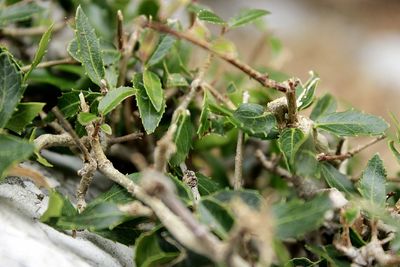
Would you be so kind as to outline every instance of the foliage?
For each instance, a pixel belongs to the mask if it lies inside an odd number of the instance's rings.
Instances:
[[[82,179],[89,175],[90,156],[96,162],[95,167],[107,177],[118,183],[83,207],[76,208],[69,197],[51,189],[48,209],[40,220],[60,230],[88,230],[115,241],[135,246],[134,258],[137,266],[208,266],[212,265],[249,266],[347,266],[361,259],[382,266],[392,260],[398,264],[400,243],[398,215],[400,204],[387,201],[387,195],[394,187],[388,180],[383,162],[377,153],[370,159],[357,182],[343,160],[350,161],[361,150],[342,152],[340,148],[345,138],[357,136],[383,136],[389,126],[382,118],[355,110],[339,111],[337,101],[330,93],[317,98],[320,78],[314,71],[305,83],[295,79],[282,82],[281,77],[290,77],[273,68],[267,76],[256,71],[269,66],[247,66],[237,55],[235,46],[222,34],[240,27],[249,27],[270,12],[265,10],[245,9],[226,20],[207,7],[182,1],[175,6],[160,1],[143,0],[138,4],[133,1],[86,1],[69,1],[72,8],[56,7],[66,15],[75,16],[75,23],[71,27],[75,34],[65,51],[45,55],[60,28],[37,15],[44,10],[31,0],[7,5],[0,2],[0,27],[9,44],[17,43],[19,36],[8,37],[7,33],[18,27],[30,28],[39,25],[44,29],[41,40],[25,35],[24,40],[37,48],[36,53],[27,58],[19,45],[0,47],[0,177],[4,178],[13,165],[27,159],[49,165],[40,154],[40,138],[50,137],[57,139],[60,123],[81,147],[60,140],[46,146],[72,146],[71,152],[84,154],[85,166],[80,172]],[[183,7],[192,19],[191,27],[181,22],[169,21],[160,12],[173,11]],[[400,125],[392,115],[398,134],[389,141],[389,147],[399,162]],[[123,142],[129,153],[120,153],[116,169],[109,161],[117,162],[110,154],[109,147]],[[265,45],[270,44],[271,53],[279,53],[280,41],[272,36]],[[200,47],[208,52],[204,62],[193,62]],[[230,73],[222,64],[222,59],[242,71]],[[393,233],[393,242],[382,247],[377,238],[390,238]],[[221,28],[221,34],[212,35],[208,29],[209,24]],[[233,188],[233,177],[240,179],[243,188]],[[373,251],[378,247],[385,257],[374,256]],[[48,96],[40,93],[39,88],[49,88]],[[135,132],[145,133],[142,139],[135,138]],[[66,122],[59,118],[54,106],[58,108]],[[67,59],[52,58],[63,53]],[[51,99],[50,89],[58,95]],[[64,127],[68,121],[72,128]]]

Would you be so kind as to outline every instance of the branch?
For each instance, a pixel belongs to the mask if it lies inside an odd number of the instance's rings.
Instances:
[[[57,65],[68,64],[78,64],[79,62],[72,58],[65,58],[63,59],[55,60],[44,62],[41,63],[36,66],[36,68],[45,68]],[[27,65],[20,68],[22,72],[27,72],[31,67],[31,65]]]
[[[135,132],[130,134],[118,137],[111,138],[108,142],[108,146],[109,144],[110,146],[114,144],[121,143],[133,140],[140,139],[142,138],[143,134],[144,133],[139,132]]]
[[[331,155],[323,153],[318,154],[317,156],[317,160],[320,161],[333,161],[337,160],[339,161],[343,161],[350,158],[359,153],[365,149],[369,147],[386,138],[386,136],[384,135],[382,135],[367,143],[361,146],[346,153],[337,155]]]
[[[43,34],[48,30],[48,26],[36,26],[38,27],[24,28],[13,28],[9,27],[1,29],[0,30],[0,35],[15,37],[26,36],[42,35]],[[56,23],[53,27],[54,32],[59,30],[63,28],[66,24],[65,22],[58,22],[60,23]]]
[[[214,50],[210,44],[202,40],[198,39],[190,34],[183,32],[179,32],[174,30],[163,24],[158,23],[153,21],[146,21],[143,26],[153,29],[157,31],[167,33],[176,37],[190,42],[195,45],[200,47],[216,55],[225,61],[229,63],[260,83],[263,86],[267,88],[272,88],[285,93],[290,89],[287,84],[281,83],[271,79],[269,79],[267,74],[263,74],[254,69],[248,65],[231,56],[222,53]]]
[[[289,90],[286,91],[286,95],[288,112],[288,125],[289,127],[293,127],[297,124],[298,120],[297,115],[297,105],[296,100],[297,102],[296,96],[295,89],[299,82],[299,80],[293,81],[294,80],[289,80],[288,85],[289,83]]]

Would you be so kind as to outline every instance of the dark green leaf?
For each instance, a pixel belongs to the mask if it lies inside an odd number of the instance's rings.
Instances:
[[[227,23],[217,15],[211,11],[209,10],[201,10],[197,13],[198,19],[205,21],[209,23],[216,24],[218,24],[222,25]]]
[[[78,112],[80,108],[80,104],[79,95],[80,91],[74,90],[73,91],[66,93],[62,94],[58,101],[58,106],[62,112],[65,117],[68,118],[75,116]],[[90,103],[95,99],[100,96],[101,96],[101,94],[97,92],[87,91],[83,91],[86,101]]]
[[[385,190],[386,182],[386,171],[383,165],[383,162],[377,154],[370,159],[366,168],[363,173],[358,185],[359,190],[362,196],[369,201],[378,205],[384,206],[386,199],[386,188]]]
[[[333,188],[337,188],[340,191],[347,193],[347,194],[351,194],[356,192],[355,188],[353,184],[347,176],[341,173],[334,167],[331,164],[325,163],[321,165],[321,171],[322,175],[329,186]]]
[[[320,165],[318,160],[316,158],[316,150],[313,137],[310,133],[306,139],[301,145],[297,151],[293,164],[294,166],[294,172],[298,175],[304,177],[315,178],[319,178],[319,169]]]
[[[123,100],[135,94],[135,90],[133,88],[129,87],[120,87],[115,89],[111,90],[99,101],[98,110],[102,115],[106,115],[107,114],[117,107]]]
[[[334,245],[320,246],[314,246],[306,245],[307,250],[308,250],[326,260],[329,264],[329,266],[336,267],[349,267],[351,266],[349,261],[348,261],[345,256],[344,258],[341,253],[336,250],[333,246]]]
[[[10,54],[6,51],[0,48],[0,106],[0,129],[4,127],[14,112],[15,108],[19,102],[21,98],[25,88],[22,84],[22,75],[20,70],[18,66]]]
[[[314,72],[312,71],[310,72],[311,76],[310,79],[304,84],[304,88],[301,84],[300,86],[302,90],[300,90],[301,92],[297,98],[297,104],[298,110],[302,110],[310,106],[313,102],[316,88],[317,87],[320,80],[319,76]]]
[[[324,115],[318,118],[315,123],[315,127],[325,130],[339,136],[348,136],[371,135],[378,135],[383,134],[388,127],[388,125],[382,118],[352,110],[341,112],[337,112]]]
[[[75,59],[77,61],[81,62],[81,61],[80,57],[78,53],[79,49],[77,40],[78,39],[74,38],[69,42],[67,49],[67,51],[71,57]]]
[[[276,235],[280,240],[284,239],[302,237],[306,233],[316,229],[321,226],[324,220],[324,216],[327,211],[332,208],[332,204],[327,194],[317,196],[313,199],[306,202],[295,200],[286,203],[273,206],[273,211],[276,217]]]
[[[234,28],[245,25],[252,22],[257,19],[270,13],[269,11],[257,9],[250,9],[248,10],[244,10],[237,15],[231,18],[228,23],[230,28]]]
[[[175,44],[176,40],[173,36],[169,35],[164,35],[166,36],[163,36],[160,42],[148,61],[146,66],[150,67],[156,64],[162,60],[170,51],[173,45]]]
[[[281,152],[282,151],[288,166],[290,166],[293,164],[294,158],[299,148],[306,139],[304,134],[300,129],[294,128],[287,128],[282,131],[278,140],[278,141],[280,148]]]
[[[115,184],[107,191],[98,196],[92,201],[89,203],[88,208],[92,207],[105,202],[119,204],[125,204],[130,202],[134,200],[131,194],[124,188],[116,184]]]
[[[0,181],[4,176],[6,171],[9,167],[18,162],[28,158],[34,151],[34,145],[23,140],[15,137],[3,134],[0,134]]]
[[[250,190],[246,189],[247,190],[232,191],[234,190],[224,190],[213,193],[210,197],[214,198],[223,203],[228,203],[236,198],[239,198],[245,203],[249,206],[257,210],[260,206],[262,201],[262,197],[258,192],[254,190]]]
[[[49,196],[49,200],[47,209],[40,219],[41,222],[44,222],[53,225],[57,226],[57,222],[60,217],[65,216],[74,216],[77,214],[77,210],[74,208],[72,204],[68,199],[58,192],[54,190],[51,190]]]
[[[208,94],[206,90],[204,93],[202,108],[199,121],[199,126],[197,131],[197,135],[200,137],[207,133],[209,131],[211,124],[209,118],[209,113],[207,97]]]
[[[40,42],[32,63],[29,70],[26,73],[24,77],[24,81],[26,81],[32,71],[41,61],[47,50],[48,45],[50,41],[50,39],[52,32],[53,28],[53,24],[52,24],[43,35],[41,38]]]
[[[26,20],[30,18],[35,14],[40,13],[43,9],[34,2],[21,2],[23,3],[19,3],[5,7],[0,8],[0,27],[4,26],[8,24],[20,21]]]
[[[144,87],[149,98],[153,106],[157,112],[160,112],[163,106],[164,98],[164,94],[159,77],[154,73],[150,71],[146,70],[143,73],[143,81]]]
[[[196,177],[198,178],[198,189],[201,196],[204,196],[209,195],[219,190],[223,189],[223,187],[217,183],[217,182],[210,178],[200,173],[196,173]]]
[[[294,258],[290,260],[291,261],[284,266],[287,267],[293,266],[298,267],[296,266],[306,267],[319,266],[320,261],[314,262],[308,259],[308,258],[303,257],[301,258]]]
[[[145,130],[147,134],[153,133],[160,121],[162,117],[165,110],[165,101],[163,102],[163,106],[159,112],[154,108],[147,94],[143,84],[142,78],[142,74],[135,74],[133,81],[133,86],[136,90],[136,101],[139,109],[139,113]]]
[[[87,74],[91,80],[95,83],[100,86],[101,85],[100,81],[104,78],[105,74],[100,46],[99,41],[95,33],[94,29],[91,25],[87,17],[80,6],[78,6],[75,19],[76,23],[75,37],[77,41],[78,47],[78,55],[81,62],[85,69]]]
[[[263,106],[256,104],[249,104],[241,104],[238,109],[233,112],[232,121],[235,125],[250,135],[263,138],[269,138],[273,133],[276,130],[277,124],[275,116],[271,113],[265,111]]]
[[[192,124],[190,120],[190,115],[186,114],[182,114],[178,117],[177,128],[174,137],[174,142],[176,145],[176,152],[171,158],[169,162],[172,166],[177,166],[185,160],[189,152],[192,145],[193,128]]]
[[[97,116],[89,112],[80,112],[77,117],[78,121],[81,125],[87,125],[92,122],[100,118],[97,117]]]
[[[50,70],[46,69],[42,69],[36,68],[31,73],[28,79],[29,84],[39,84],[41,85],[46,84],[44,85],[49,84],[61,89],[63,91],[68,91],[72,88],[76,86],[76,82],[73,80],[67,77],[63,77],[59,75],[55,74],[53,74]],[[58,67],[62,66],[60,65],[61,66],[56,66]]]
[[[219,203],[217,201],[210,199],[202,199],[198,207],[199,220],[217,234],[220,238],[225,239],[228,237],[228,234],[232,227],[234,222],[233,218],[229,211]]]
[[[168,175],[168,176],[172,181],[174,184],[176,188],[176,192],[180,199],[182,200],[188,205],[192,204],[191,202],[193,201],[192,194],[188,186],[186,185],[180,180],[176,177],[172,175]]]
[[[26,126],[32,122],[33,120],[42,110],[45,105],[45,103],[33,102],[25,102],[23,103],[19,103],[17,107],[17,109],[13,114],[6,126],[6,128],[11,130],[19,134],[24,130]]]
[[[315,121],[316,120],[320,117],[325,115],[328,114],[333,113],[336,111],[337,105],[336,100],[329,94],[325,94],[323,97],[318,100],[316,104],[311,113],[310,118]]]
[[[160,244],[159,238],[157,234],[158,228],[154,230],[143,234],[136,240],[135,246],[135,262],[137,267],[153,267],[162,266],[167,263],[179,256],[179,252],[173,251],[164,251]]]

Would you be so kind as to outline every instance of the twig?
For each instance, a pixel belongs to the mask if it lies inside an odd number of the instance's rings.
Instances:
[[[287,124],[289,127],[293,127],[297,124],[298,120],[297,115],[297,109],[296,96],[295,89],[297,85],[299,82],[299,80],[293,81],[294,80],[289,80],[288,85],[289,83],[289,90],[286,91],[286,95],[288,112]]]
[[[337,160],[339,161],[343,161],[354,156],[355,155],[359,153],[365,149],[386,138],[386,136],[384,135],[382,135],[367,143],[361,146],[346,153],[337,155],[331,155],[323,153],[318,154],[317,156],[317,160],[320,161],[333,161]]]
[[[220,102],[226,104],[228,108],[235,110],[236,109],[236,105],[227,97],[224,95],[223,95],[217,90],[209,84],[207,83],[203,83],[202,85]]]
[[[235,190],[239,190],[242,187],[243,181],[242,175],[243,171],[243,150],[244,134],[242,130],[238,130],[238,134],[236,151],[235,158],[235,164],[234,175],[233,186]],[[243,94],[243,103],[248,103],[249,98],[249,94],[247,90]]]
[[[135,132],[130,134],[118,137],[111,138],[108,142],[109,145],[111,145],[119,143],[127,142],[132,140],[141,139],[143,135],[143,133],[141,132]]]
[[[75,64],[79,63],[79,62],[72,58],[65,58],[63,59],[55,60],[43,62],[38,64],[36,67],[37,68],[45,68],[57,65],[68,64]],[[22,72],[26,72],[30,69],[31,65],[27,65],[20,68]]]
[[[123,28],[123,15],[120,9],[119,11],[118,9],[117,14],[117,34],[118,48],[122,53],[125,46],[125,38]]]
[[[193,44],[202,48],[216,55],[225,61],[229,63],[260,83],[262,85],[267,88],[272,88],[285,93],[290,89],[287,84],[281,83],[271,79],[269,79],[267,74],[263,74],[252,68],[248,65],[231,56],[222,53],[214,50],[210,44],[202,40],[198,39],[190,34],[183,32],[179,32],[172,29],[165,25],[160,23],[147,21],[143,26],[151,28],[157,31],[167,33],[181,39],[187,40]]]
[[[148,217],[152,216],[153,213],[151,209],[143,205],[141,202],[137,201],[132,201],[132,202],[118,206],[118,209],[132,216],[143,216]]]
[[[26,28],[11,28],[11,27],[0,29],[0,35],[15,37],[26,36],[42,35],[43,34],[48,30],[48,26],[36,26],[38,27]],[[53,27],[53,32],[57,31],[63,28],[66,24],[65,22],[58,22],[60,23],[56,23]]]

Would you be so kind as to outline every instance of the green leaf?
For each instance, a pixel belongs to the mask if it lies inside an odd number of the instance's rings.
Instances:
[[[80,108],[80,103],[79,94],[81,91],[75,90],[71,90],[73,91],[67,93],[63,93],[61,97],[58,100],[58,106],[65,117],[65,118],[69,118],[75,116],[78,112]],[[97,92],[87,91],[82,91],[83,93],[87,102],[92,103],[97,97],[101,96],[101,94]]]
[[[155,229],[155,230],[148,232],[142,234],[137,240],[135,244],[135,256],[134,256],[136,267],[150,267],[163,266],[174,259],[177,258],[180,253],[176,251],[164,251],[160,245],[161,241],[157,234],[158,228]]]
[[[301,92],[297,98],[297,104],[298,110],[302,110],[310,106],[313,102],[316,88],[317,87],[320,80],[319,75],[312,71],[310,73],[311,76],[304,86],[300,85],[301,89],[300,90]]]
[[[15,137],[3,134],[0,134],[0,180],[4,177],[6,170],[11,166],[16,163],[26,159],[34,152],[34,145],[23,140]]]
[[[201,196],[204,196],[209,195],[221,189],[224,188],[215,181],[209,177],[206,176],[200,173],[196,173],[196,177],[198,178],[198,189]]]
[[[75,59],[76,61],[81,62],[81,60],[78,52],[79,50],[79,48],[78,43],[76,38],[73,38],[69,43],[67,49],[67,51],[71,57]]]
[[[282,151],[286,161],[287,165],[290,166],[293,164],[294,158],[299,148],[306,139],[304,134],[300,129],[294,128],[287,128],[282,131],[278,140],[279,146],[281,151]]]
[[[233,200],[237,198],[239,198],[246,204],[254,209],[259,209],[263,198],[262,197],[257,191],[253,190],[246,189],[244,190],[235,191],[231,190],[223,190],[216,192],[209,196],[211,199],[211,197],[223,203],[228,203]]]
[[[332,208],[332,204],[327,194],[322,194],[306,202],[298,200],[294,200],[287,203],[280,204],[273,206],[273,212],[276,218],[276,237],[281,240],[285,239],[302,237],[306,233],[316,229],[321,226],[324,220],[324,216],[327,211]]]
[[[30,18],[34,15],[41,12],[43,9],[38,5],[34,2],[27,2],[23,3],[19,3],[5,7],[0,8],[0,27],[16,22],[26,20]]]
[[[13,114],[6,126],[6,128],[11,130],[19,134],[24,130],[26,126],[32,122],[33,120],[42,110],[45,105],[45,103],[33,102],[25,102],[23,103],[19,103],[17,107],[17,109]]]
[[[332,113],[336,112],[337,105],[336,101],[333,96],[329,94],[325,94],[323,97],[318,100],[316,104],[311,113],[310,118],[315,121],[316,120],[322,116]]]
[[[79,123],[84,126],[87,125],[92,122],[100,118],[97,117],[97,116],[89,112],[80,112],[77,117]]]
[[[382,118],[367,114],[362,113],[354,110],[350,110],[342,112],[337,112],[324,115],[318,118],[315,123],[315,127],[332,133],[338,136],[348,136],[371,135],[378,135],[383,134],[388,127],[388,125]]]
[[[233,57],[237,57],[237,51],[236,47],[234,43],[222,37],[220,37],[212,41],[211,46],[212,51],[213,51],[219,54],[223,54],[227,56]]]
[[[47,51],[47,48],[49,43],[53,28],[53,24],[52,24],[43,35],[41,38],[40,42],[32,63],[29,70],[26,73],[24,77],[24,81],[26,81],[33,69],[35,69],[38,64],[40,63],[44,56]]]
[[[162,109],[164,100],[164,92],[161,85],[161,82],[158,76],[154,73],[150,71],[146,70],[143,73],[143,81],[144,87],[149,98],[153,106],[156,110],[158,113]]]
[[[185,160],[189,152],[192,145],[193,127],[190,120],[190,115],[186,114],[182,114],[178,117],[177,128],[174,137],[174,142],[176,145],[176,152],[171,158],[169,162],[172,166],[177,166]]]
[[[316,157],[316,150],[314,141],[313,137],[310,133],[305,139],[297,150],[297,153],[295,154],[293,163],[294,167],[294,173],[302,177],[317,178],[319,177],[319,172],[320,164]]]
[[[222,25],[227,23],[217,15],[211,11],[209,10],[201,10],[197,13],[198,19],[205,21],[209,23],[216,24],[218,24]]]
[[[396,148],[394,142],[395,141],[390,141],[389,143],[389,147],[393,154],[397,160],[400,165],[400,153]]]
[[[77,210],[73,207],[72,203],[65,197],[61,194],[55,190],[51,190],[49,193],[49,200],[47,209],[40,219],[41,222],[47,223],[51,225],[57,226],[57,222],[60,217],[65,216],[74,216],[77,214]]]
[[[178,87],[185,87],[189,86],[189,85],[185,78],[179,73],[171,73],[173,74],[168,74],[167,79],[166,86],[167,88]]]
[[[100,86],[101,85],[100,81],[104,78],[105,74],[105,70],[103,65],[102,54],[100,48],[99,40],[98,40],[94,29],[91,25],[87,17],[80,6],[78,6],[75,19],[76,23],[75,37],[77,41],[78,47],[78,52],[79,58],[87,73],[90,79],[96,84]]]
[[[337,267],[350,267],[351,265],[349,261],[345,258],[344,259],[343,254],[336,250],[333,245],[321,246],[317,246],[305,245],[306,249],[310,251],[314,254],[319,256],[326,260],[329,264],[328,266]]]
[[[108,91],[106,95],[99,101],[98,110],[102,115],[106,115],[107,114],[117,107],[123,100],[135,94],[135,90],[133,88],[129,87],[121,87]]]
[[[228,24],[230,28],[237,28],[235,27],[243,26],[254,21],[255,20],[268,14],[270,14],[270,12],[265,10],[255,9],[251,9],[247,10],[244,10],[240,12],[240,13],[233,17],[229,20]]]
[[[378,154],[375,154],[369,161],[366,168],[363,173],[361,178],[358,184],[358,188],[362,196],[366,199],[375,204],[379,205],[384,206],[386,199],[386,188],[385,190],[386,182],[386,171],[383,165],[383,163]]]
[[[41,86],[48,84],[49,84],[61,89],[61,91],[70,91],[71,89],[72,88],[76,86],[76,82],[68,77],[57,74],[52,73],[49,69],[41,69],[37,68],[33,70],[28,78],[28,81],[30,85],[35,85],[37,84]],[[57,66],[61,68],[61,65]],[[57,67],[53,67],[54,70]]]
[[[263,138],[268,138],[273,135],[276,130],[277,126],[277,122],[275,116],[271,113],[265,111],[263,106],[256,104],[241,104],[238,109],[233,112],[231,119],[234,124],[245,132],[252,136]]]
[[[160,42],[152,54],[147,63],[147,67],[150,67],[158,63],[170,52],[173,45],[175,44],[176,40],[173,36],[169,35],[164,35],[161,40]]]
[[[142,74],[136,73],[133,79],[133,86],[136,90],[136,101],[139,109],[139,113],[145,130],[147,134],[153,133],[160,121],[162,117],[165,110],[165,99],[163,103],[163,106],[159,112],[154,108],[147,94],[143,84],[142,78]]]
[[[103,123],[100,127],[103,132],[109,135],[112,135],[112,130],[111,126],[105,123]]]
[[[321,171],[322,175],[327,183],[330,187],[338,189],[338,190],[346,193],[349,194],[355,193],[356,191],[354,186],[350,179],[345,175],[341,173],[334,167],[331,164],[325,163],[321,165]]]
[[[112,229],[123,222],[130,218],[123,212],[119,210],[117,204],[108,202],[103,202],[86,208],[82,213],[71,216],[61,217],[57,223],[60,227],[74,229],[87,229],[91,231],[99,230],[104,229]]]
[[[109,190],[103,193],[98,196],[88,204],[87,208],[93,207],[101,203],[107,202],[110,203],[121,204],[125,204],[130,202],[134,200],[134,199],[130,193],[124,188],[119,185],[115,184]]]
[[[229,211],[218,202],[214,200],[210,199],[202,199],[197,209],[199,217],[199,221],[206,225],[213,231],[221,238],[224,239],[228,238],[229,231],[230,231],[234,223],[233,218]]]
[[[199,126],[197,131],[197,135],[200,137],[204,135],[209,131],[211,124],[209,118],[208,99],[207,101],[208,95],[207,97],[208,94],[206,90],[204,93],[204,94],[202,106],[201,105],[202,108],[199,120]]]
[[[0,48],[0,108],[0,129],[4,127],[14,112],[15,108],[19,102],[21,98],[25,88],[22,84],[22,75],[20,70],[10,53]]]

